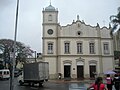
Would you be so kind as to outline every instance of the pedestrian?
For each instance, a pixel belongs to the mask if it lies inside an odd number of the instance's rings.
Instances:
[[[62,75],[61,73],[58,73],[58,78],[61,79]]]
[[[97,78],[97,72],[93,72],[95,79]]]
[[[115,73],[113,81],[115,89],[118,90],[120,90],[120,79],[118,75],[116,74]]]
[[[94,88],[94,90],[108,90],[105,86],[105,84],[103,84],[103,80],[102,77],[97,77],[95,81],[95,83],[94,83],[86,89],[89,90],[92,88]]]
[[[112,77],[111,79],[110,74],[107,74],[106,80],[107,88],[108,90],[112,90],[113,82]]]

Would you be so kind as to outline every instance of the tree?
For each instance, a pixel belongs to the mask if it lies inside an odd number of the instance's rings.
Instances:
[[[120,6],[118,9],[118,13],[119,14],[110,16],[110,19],[113,26],[111,32],[109,33],[113,36],[114,31],[116,31],[118,35],[119,38],[120,36],[119,37],[120,29]],[[119,51],[114,51],[114,57],[115,61],[117,59],[119,59],[119,67],[120,65],[120,51],[118,50]]]
[[[120,30],[120,6],[118,9],[118,13],[119,14],[110,16],[110,20],[113,26],[110,34],[112,35],[115,30],[117,29],[117,31]]]
[[[20,42],[16,42],[16,52],[15,50],[16,54],[15,52],[16,58],[16,64],[18,60],[19,61],[26,63],[24,62],[26,62],[26,58],[29,58],[27,57],[32,56],[33,50],[29,48],[31,47],[25,45],[25,44]],[[10,55],[13,51],[13,47],[14,41],[9,39],[0,39],[0,49],[2,52],[3,59],[5,63],[5,67],[6,65],[6,63],[11,63]]]

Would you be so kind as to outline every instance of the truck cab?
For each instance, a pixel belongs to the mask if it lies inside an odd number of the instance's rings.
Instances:
[[[20,75],[19,75],[17,79],[20,85],[23,85],[24,84],[23,75],[23,70]]]

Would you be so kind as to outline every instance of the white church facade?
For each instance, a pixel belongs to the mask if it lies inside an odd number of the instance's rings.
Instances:
[[[42,39],[43,41],[43,59],[45,62],[49,62],[49,70],[50,78],[53,79],[57,78],[58,73],[60,73],[62,74],[62,78],[70,78],[68,77],[75,78],[94,78],[94,75],[95,71],[98,75],[102,75],[104,71],[108,70],[112,70],[114,67],[113,48],[113,40],[110,35],[110,29],[106,27],[100,28],[98,23],[97,26],[95,26],[87,25],[79,20],[79,16],[77,16],[77,20],[72,22],[71,24],[65,26],[61,26],[58,22],[58,10],[56,9],[51,5],[50,5],[44,9],[43,10],[43,35]]]

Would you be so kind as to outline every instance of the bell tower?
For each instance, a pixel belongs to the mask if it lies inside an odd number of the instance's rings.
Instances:
[[[43,9],[42,13],[43,11],[43,24],[42,22],[43,28],[43,35],[42,39],[43,43],[43,60],[47,62],[49,62],[49,68],[50,68],[49,70],[50,78],[56,78],[54,77],[57,72],[57,57],[58,39],[57,40],[58,36],[58,10],[54,8],[51,4],[50,2],[50,5],[44,9]]]

